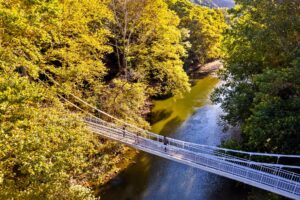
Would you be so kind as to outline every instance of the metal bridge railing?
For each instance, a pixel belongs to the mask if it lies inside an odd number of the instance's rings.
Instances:
[[[225,173],[227,177],[230,177],[236,180],[242,180],[247,183],[251,183],[264,189],[276,188],[278,191],[290,193],[300,198],[300,176],[296,173],[284,170],[273,164],[266,166],[267,163],[262,163],[250,161],[245,159],[221,153],[217,151],[198,146],[194,144],[181,141],[170,138],[168,138],[167,152],[165,149],[166,145],[163,144],[165,137],[149,132],[139,132],[141,131],[132,132],[127,129],[123,129],[116,125],[99,119],[87,118],[85,121],[93,131],[102,135],[133,146],[139,148],[147,149],[148,152],[157,152],[171,157],[175,160],[179,160],[191,163],[217,171],[217,174]]]
[[[196,144],[174,139],[172,138],[167,138],[169,145],[174,146],[185,149],[195,152],[211,154],[212,155],[219,156],[228,161],[230,161],[244,163],[247,165],[251,162],[251,165],[264,165],[265,167],[272,168],[277,171],[277,168],[285,168],[300,169],[300,166],[296,166],[279,164],[274,164],[266,163],[251,161],[248,159],[238,157],[227,153],[223,153],[224,151],[227,152],[236,152],[245,154],[249,154],[251,159],[251,155],[255,155],[260,154],[261,157],[265,154],[263,153],[258,153],[238,151],[229,149],[221,148],[205,145]],[[160,135],[152,133],[153,132],[146,131],[142,129],[138,130],[134,129],[129,130],[129,131],[134,132],[140,136],[143,137],[156,141],[161,142],[164,140],[164,137]],[[118,125],[111,123],[109,123],[103,120],[96,118],[89,118],[87,119],[96,123],[101,123],[108,126],[121,130],[121,129]],[[275,157],[282,156],[280,157],[292,156],[290,155],[273,154],[277,156]],[[286,170],[281,169],[282,174]],[[299,156],[293,156],[297,158]],[[286,171],[287,174],[290,171]],[[127,127],[126,130],[128,129]]]
[[[60,95],[61,98],[79,110],[92,117],[83,119],[92,131],[100,135],[132,146],[139,149],[167,158],[171,159],[215,173],[236,180],[240,181],[295,199],[300,199],[300,178],[298,174],[285,170],[281,169],[282,167],[289,168],[297,168],[297,166],[290,166],[255,162],[242,158],[228,154],[226,153],[236,153],[250,156],[275,157],[300,158],[298,155],[290,155],[270,154],[251,152],[247,152],[191,143],[169,138],[167,138],[168,142],[168,147],[166,152],[166,145],[163,144],[164,137],[150,132],[130,124],[107,113],[90,104],[72,93],[67,94],[74,99],[100,114],[112,122],[108,122],[96,117],[91,113],[70,101],[70,100]],[[58,85],[62,93],[65,93],[64,87],[61,85],[45,72],[43,72],[54,84]]]

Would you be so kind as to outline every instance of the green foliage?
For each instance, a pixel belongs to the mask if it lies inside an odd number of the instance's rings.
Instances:
[[[183,70],[181,58],[185,55],[185,50],[181,43],[181,33],[178,27],[179,23],[179,19],[173,12],[169,10],[166,3],[162,0],[131,0],[124,2],[121,0],[112,1],[111,5],[114,15],[115,20],[110,29],[113,34],[113,44],[115,44],[115,49],[114,53],[118,61],[119,68],[118,70],[121,76],[131,81],[143,82],[150,85],[155,88],[147,92],[152,96],[171,94],[180,96],[190,89],[187,76]]]
[[[99,101],[104,102],[100,106],[102,109],[107,110],[112,114],[117,117],[125,120],[133,124],[139,125],[143,127],[149,128],[148,124],[143,117],[143,111],[146,99],[145,93],[146,85],[142,83],[130,83],[125,80],[119,79],[114,79],[107,87],[104,91],[104,95],[102,95],[102,99]]]
[[[206,8],[195,6],[190,12],[188,16],[187,16],[182,19],[182,23],[184,27],[188,27],[191,32],[190,40],[192,47],[189,53],[189,57],[191,64],[203,64],[213,60],[218,59],[222,57],[221,42],[223,38],[222,33],[226,27],[225,20],[222,10],[214,10]]]
[[[222,20],[222,12],[192,6],[185,1],[180,2],[187,7],[170,6],[163,0],[84,0],[78,1],[68,0],[0,0],[0,199],[94,199],[88,186],[99,183],[103,184],[119,170],[119,163],[124,160],[125,147],[96,137],[87,130],[81,120],[83,115],[59,97],[62,95],[69,98],[72,93],[121,119],[148,129],[149,125],[145,120],[148,109],[145,105],[150,97],[173,95],[179,98],[190,89],[189,79],[183,69],[183,59],[193,56],[196,51],[204,60],[219,57],[219,34],[222,27],[208,25]]]
[[[80,185],[72,185],[70,189],[71,191],[68,197],[68,199],[85,200],[95,200],[98,198],[95,198],[91,192],[91,190],[87,188]]]
[[[11,64],[11,70],[22,68],[23,75],[28,75],[32,77],[37,77],[40,72],[39,68],[46,70],[54,76],[58,82],[62,84],[70,91],[77,91],[78,95],[84,93],[90,96],[101,88],[100,79],[104,76],[106,69],[102,60],[105,53],[109,52],[112,49],[106,44],[109,31],[104,28],[104,24],[111,16],[110,12],[104,1],[93,0],[73,1],[31,1],[19,0],[17,1],[5,1],[0,4],[0,15],[2,20],[3,34],[1,34],[1,47],[4,53],[3,60],[9,60]]]
[[[266,1],[268,0],[255,1],[237,0],[238,5],[231,11],[232,17],[232,27],[227,31],[225,43],[226,51],[226,68],[221,75],[222,79],[227,82],[216,91],[214,98],[215,102],[221,102],[223,108],[226,112],[224,119],[232,125],[238,125],[242,127],[243,137],[243,148],[262,151],[286,153],[299,153],[300,130],[299,119],[300,114],[299,81],[299,60],[300,38],[299,36],[300,28],[299,2],[295,0],[289,1]]]
[[[39,1],[13,0],[0,2],[0,61],[1,81],[0,148],[1,160],[0,164],[1,182],[1,199],[13,198],[18,199],[91,199],[91,192],[86,188],[79,189],[76,185],[96,180],[113,170],[117,161],[111,158],[116,157],[115,152],[109,151],[104,154],[105,146],[109,146],[109,143],[103,145],[87,131],[81,121],[82,115],[69,112],[56,96],[56,91],[63,91],[53,84],[52,90],[36,83],[38,77],[45,82],[51,82],[44,74],[44,70],[67,89],[62,92],[67,93],[71,91],[94,102],[103,87],[102,79],[106,70],[102,61],[103,55],[111,49],[106,43],[109,31],[103,27],[110,16],[110,12],[105,1]],[[86,171],[91,172],[97,171],[97,177],[93,177]],[[115,162],[104,162],[104,155]],[[116,150],[120,154],[123,150]],[[21,79],[15,72],[22,76]],[[93,169],[98,165],[98,170]]]
[[[251,110],[251,116],[246,121],[244,128],[247,145],[259,150],[262,151],[283,152],[288,153],[292,152],[299,153],[300,149],[300,138],[299,134],[300,126],[300,91],[299,87],[300,83],[299,79],[300,71],[300,65],[284,69],[278,69],[267,70],[262,74],[256,76],[254,80],[258,87],[258,91],[255,96],[253,103],[255,105]]]
[[[70,91],[75,92],[87,99],[100,92],[102,85],[101,80],[106,73],[106,68],[103,62],[103,57],[106,53],[111,51],[111,47],[106,44],[108,41],[109,31],[105,28],[104,24],[112,17],[107,5],[106,1],[90,0],[84,0],[82,1],[64,1],[60,4],[61,8],[61,14],[57,19],[59,23],[55,24],[55,26],[48,30],[51,40],[43,44],[43,50],[42,48],[44,63],[43,61],[42,68],[54,74],[55,80],[57,81]]]
[[[188,52],[188,56],[185,62],[186,69],[187,68],[195,66],[199,64],[201,65],[213,60],[217,59],[222,58],[223,54],[221,48],[221,44],[223,37],[223,32],[227,26],[225,22],[224,12],[219,9],[212,9],[200,6],[194,5],[186,0],[171,0],[173,1],[168,1],[169,7],[177,13],[181,20],[180,27],[190,30],[190,36],[188,40],[191,44],[191,47]]]
[[[50,93],[44,88],[37,84],[30,83],[27,78],[22,78],[17,75],[1,73],[0,84],[0,151],[0,155],[1,159],[0,166],[1,181],[0,186],[0,199],[14,198],[19,199],[38,199],[42,198],[51,199],[68,199],[68,194],[71,193],[69,180],[72,176],[76,176],[86,164],[85,162],[88,155],[92,153],[93,147],[91,142],[93,137],[85,128],[79,117],[65,109],[61,103]]]

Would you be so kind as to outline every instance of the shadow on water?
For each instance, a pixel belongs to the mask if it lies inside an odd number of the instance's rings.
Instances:
[[[162,163],[161,164],[162,159],[156,156],[151,155],[143,152],[141,152],[137,157],[135,161],[137,163],[132,165],[122,173],[107,184],[109,189],[105,191],[102,195],[101,199],[114,200],[138,200],[143,199],[143,193],[148,190],[151,185],[151,178],[159,166],[160,168]],[[161,130],[161,135],[168,135],[172,133],[172,131],[179,127],[183,122],[180,118],[174,118],[169,120]]]
[[[165,126],[161,129],[160,134],[163,135],[167,135],[165,136],[171,135],[172,135],[172,134],[184,121],[177,117],[176,117],[172,119],[171,119],[167,122],[166,122]]]
[[[169,118],[172,114],[172,112],[171,111],[161,110],[157,110],[159,111],[152,112],[150,115],[150,123],[153,124],[154,124],[166,118]]]
[[[235,182],[229,180],[201,170],[145,153],[141,152],[136,159],[136,163],[132,165],[116,178],[109,183],[109,190],[102,194],[101,199],[108,200],[203,200],[228,199],[232,200],[239,199],[244,199],[239,191],[234,190]],[[175,138],[196,143],[214,145],[218,145],[227,136],[222,133],[222,129],[218,123],[219,116],[222,112],[218,105],[210,105],[209,97],[214,88],[218,85],[219,81],[217,78],[209,76],[196,82],[192,88],[191,92],[186,94],[183,99],[177,100],[170,98],[166,100],[156,101],[152,112],[152,119],[155,123],[152,126],[152,131],[161,134]]]

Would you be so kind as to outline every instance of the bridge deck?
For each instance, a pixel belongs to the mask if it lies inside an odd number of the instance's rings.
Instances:
[[[266,166],[258,163],[237,158],[232,159],[232,157],[222,156],[218,153],[200,148],[196,148],[190,145],[183,143],[180,144],[170,138],[167,139],[168,143],[166,146],[163,142],[164,138],[158,135],[152,134],[146,136],[141,134],[127,131],[111,125],[112,124],[92,119],[94,120],[86,120],[86,122],[92,131],[102,136],[125,144],[137,149],[165,158],[207,171],[219,175],[235,180],[287,197],[294,199],[300,199],[300,177],[298,174],[282,170],[279,168]]]

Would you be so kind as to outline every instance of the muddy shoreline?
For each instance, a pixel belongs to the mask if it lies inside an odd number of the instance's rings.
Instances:
[[[212,62],[211,62],[204,65],[200,65],[193,67],[189,70],[187,72],[188,75],[191,80],[194,79],[200,79],[204,78],[209,75],[217,75],[218,70],[222,69],[223,68],[223,64],[221,60],[217,60]]]

